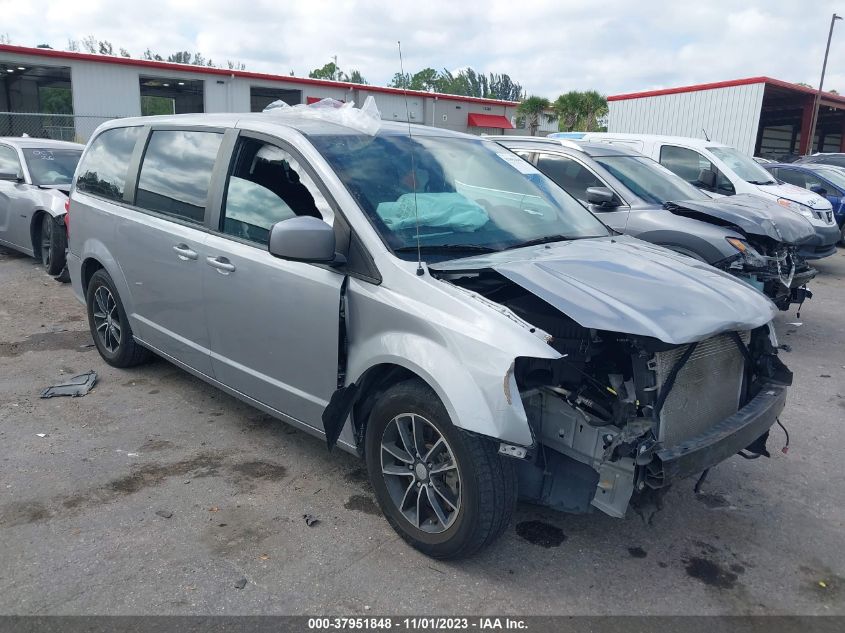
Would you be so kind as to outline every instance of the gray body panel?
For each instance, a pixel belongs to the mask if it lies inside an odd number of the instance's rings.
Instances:
[[[732,276],[669,251],[626,236],[558,243],[550,247],[528,248],[443,263],[431,268],[446,271],[490,268],[545,300],[584,327],[653,337],[670,344],[683,344],[701,340],[722,331],[754,329],[770,321],[776,313],[774,305],[761,293],[749,295],[747,285]]]
[[[218,172],[210,193],[205,225],[187,226],[125,203],[113,204],[79,191],[72,191],[69,269],[75,294],[84,300],[83,265],[95,261],[111,274],[139,340],[228,392],[317,435],[322,435],[321,411],[337,386],[339,305],[344,272],[325,265],[278,260],[262,249],[220,233],[214,223],[223,189]],[[395,257],[328,164],[303,134],[355,134],[347,128],[315,119],[278,118],[265,114],[154,117],[105,123],[99,130],[139,124],[168,127],[202,126],[264,134],[298,153],[378,268],[378,281],[350,275],[346,293],[347,337],[345,385],[357,382],[371,369],[387,365],[403,367],[431,385],[456,427],[511,443],[530,447],[534,442],[525,411],[512,370],[515,357],[555,359],[562,355],[547,344],[547,334],[517,317],[508,308],[429,274],[417,275],[417,263]],[[521,276],[542,296],[549,296],[577,321],[626,332],[644,332],[670,342],[702,339],[716,331],[758,325],[772,319],[773,307],[762,295],[709,266],[626,237],[622,240],[586,240],[551,248],[522,249],[491,258],[502,274]],[[438,269],[484,265],[475,258],[440,263]],[[382,122],[383,134],[407,134],[407,126]],[[414,135],[464,136],[441,130],[416,128]],[[339,441],[347,449],[356,447],[349,423]],[[224,270],[207,264],[209,259],[225,258],[234,269]],[[172,248],[183,244],[197,256],[183,259]],[[224,151],[217,159],[225,175],[230,158]],[[705,307],[711,318],[696,313]],[[543,262],[549,252],[557,259]],[[655,305],[645,306],[653,294]],[[556,257],[566,251],[574,257]]]

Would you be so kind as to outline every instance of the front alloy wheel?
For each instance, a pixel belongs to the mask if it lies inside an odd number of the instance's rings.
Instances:
[[[381,444],[381,468],[389,495],[399,512],[416,528],[432,534],[444,532],[453,524],[459,513],[461,501],[461,487],[460,476],[452,450],[443,435],[424,417],[411,413],[403,413],[393,418],[384,429]]]

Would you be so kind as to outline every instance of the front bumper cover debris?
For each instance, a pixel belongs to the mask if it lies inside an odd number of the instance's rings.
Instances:
[[[645,484],[656,489],[666,485],[671,481],[698,474],[746,448],[767,432],[776,421],[785,405],[787,389],[785,385],[772,382],[764,384],[756,396],[737,412],[714,426],[705,433],[674,446],[657,449],[653,460],[646,468]]]

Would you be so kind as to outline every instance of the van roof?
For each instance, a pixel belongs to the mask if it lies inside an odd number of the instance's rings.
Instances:
[[[592,132],[585,135],[585,140],[593,140],[602,141],[616,139],[623,140],[659,142],[666,142],[678,144],[683,144],[698,147],[729,147],[728,145],[719,142],[693,137],[651,134],[621,133],[601,132]]]
[[[364,133],[327,118],[323,119],[295,112],[287,112],[283,114],[275,114],[271,112],[253,113],[202,113],[135,117],[116,119],[103,123],[98,129],[102,130],[114,128],[149,125],[174,124],[182,126],[209,126],[234,127],[246,123],[259,123],[263,126],[269,125],[297,130],[306,135],[356,135]],[[480,137],[446,129],[410,123],[411,134],[415,136],[440,136],[474,138]],[[379,133],[390,135],[409,135],[409,123],[381,120]]]
[[[643,156],[640,152],[624,146],[605,143],[584,141],[568,138],[559,138],[528,137],[522,136],[516,137],[507,135],[495,137],[496,141],[507,147],[527,148],[550,147],[565,148],[582,152],[592,157],[599,156]]]

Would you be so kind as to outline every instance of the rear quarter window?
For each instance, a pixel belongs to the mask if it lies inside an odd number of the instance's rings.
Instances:
[[[106,130],[95,138],[84,157],[78,171],[79,175],[76,185],[77,190],[108,199],[119,201],[123,199],[129,163],[136,143],[141,134],[142,127],[127,127]]]

